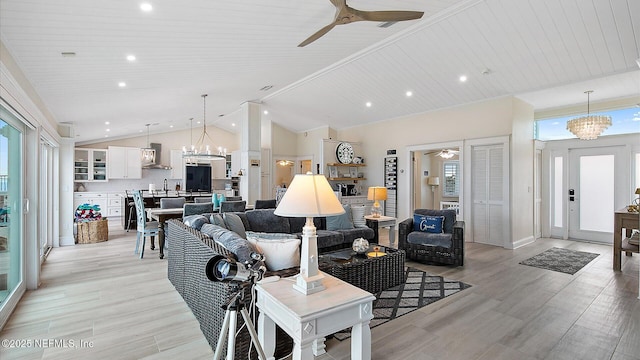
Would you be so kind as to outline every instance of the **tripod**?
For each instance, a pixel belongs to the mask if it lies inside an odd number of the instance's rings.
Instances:
[[[226,360],[233,360],[235,353],[237,318],[238,309],[242,316],[253,343],[258,353],[259,359],[266,360],[266,356],[262,347],[258,339],[254,325],[245,306],[243,286],[230,299],[223,307],[226,311],[221,332],[219,336],[214,355],[214,360],[220,360],[223,343],[228,334],[227,345],[227,353]]]

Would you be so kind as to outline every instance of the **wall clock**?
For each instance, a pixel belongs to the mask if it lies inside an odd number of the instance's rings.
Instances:
[[[344,142],[342,142],[337,145],[336,152],[336,156],[338,161],[343,164],[349,164],[353,161],[354,157],[354,151],[353,147],[350,143]]]

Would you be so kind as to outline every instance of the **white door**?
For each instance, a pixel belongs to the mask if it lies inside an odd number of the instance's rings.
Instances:
[[[613,214],[619,204],[625,204],[624,177],[615,175],[627,173],[623,170],[624,163],[622,154],[623,147],[604,147],[601,148],[577,149],[569,151],[569,184],[567,194],[569,213],[569,234],[570,238],[608,243],[612,243],[614,220]]]
[[[542,183],[542,149],[535,149],[534,168],[534,235],[536,239],[541,238],[542,236],[542,223],[541,219],[542,199],[542,193],[541,189]]]
[[[508,232],[504,231],[508,226],[508,219],[504,215],[505,196],[504,181],[508,174],[504,172],[504,166],[503,145],[491,145],[489,146],[476,146],[472,147],[471,173],[472,219],[473,238],[475,242],[504,247]]]

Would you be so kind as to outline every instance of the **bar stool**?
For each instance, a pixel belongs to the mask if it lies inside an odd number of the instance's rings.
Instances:
[[[127,222],[126,227],[126,232],[129,232],[132,219],[133,219],[135,211],[135,203],[133,199],[133,195],[126,190],[125,191],[125,201],[127,201],[127,204],[129,213]]]

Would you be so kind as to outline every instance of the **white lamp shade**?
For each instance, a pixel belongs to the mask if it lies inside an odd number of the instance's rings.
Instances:
[[[439,186],[439,177],[435,176],[433,176],[428,178],[428,185],[437,186]]]
[[[309,173],[305,174],[296,174],[294,178],[274,212],[277,216],[300,217],[309,217],[338,215],[344,213],[344,209],[324,175],[315,175]]]

